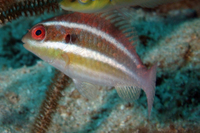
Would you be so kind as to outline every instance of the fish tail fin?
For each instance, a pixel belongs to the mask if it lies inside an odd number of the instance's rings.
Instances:
[[[142,84],[142,87],[145,93],[147,98],[148,110],[148,117],[150,117],[153,104],[155,93],[155,88],[156,76],[157,62],[156,64],[152,66],[149,70],[147,70],[143,76],[144,82],[144,84]]]

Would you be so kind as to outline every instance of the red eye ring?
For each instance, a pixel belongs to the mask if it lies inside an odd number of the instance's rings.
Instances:
[[[44,26],[40,25],[41,26],[37,26],[33,28],[31,34],[33,39],[38,40],[43,40],[45,37],[45,30]]]

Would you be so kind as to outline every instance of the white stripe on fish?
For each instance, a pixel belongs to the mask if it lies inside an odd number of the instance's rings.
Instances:
[[[29,41],[33,41],[33,42],[27,42],[30,44],[35,44],[35,43],[39,44],[38,47],[44,47],[49,48],[60,49],[67,53],[72,53],[76,55],[78,55],[82,57],[92,59],[101,62],[105,63],[122,71],[126,73],[127,74],[132,76],[132,78],[137,79],[138,77],[138,76],[126,67],[115,60],[100,53],[96,51],[90,49],[84,48],[75,44],[67,43],[67,44],[63,42],[51,42],[49,41],[43,42],[40,44],[37,42],[35,42],[32,40],[27,40]]]
[[[136,57],[132,57],[134,56],[126,49],[125,49],[124,45],[119,42],[114,38],[108,34],[102,31],[97,29],[94,27],[89,26],[89,25],[77,23],[68,22],[64,22],[50,21],[51,22],[40,23],[46,26],[50,26],[54,25],[52,26],[58,25],[71,28],[76,28],[85,30],[94,34],[101,37],[112,44],[113,44],[119,49],[123,51],[123,53],[130,57],[133,61],[134,63],[139,64],[139,62],[137,62]]]

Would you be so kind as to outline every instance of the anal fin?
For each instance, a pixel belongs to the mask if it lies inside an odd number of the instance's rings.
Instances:
[[[115,87],[119,96],[123,99],[129,102],[130,102],[139,98],[141,91],[142,90],[135,86],[117,86]]]
[[[81,81],[74,79],[73,79],[75,86],[81,94],[82,95],[86,98],[90,100],[93,100],[97,98],[98,96],[98,90],[100,87],[101,86],[91,84],[91,83]]]

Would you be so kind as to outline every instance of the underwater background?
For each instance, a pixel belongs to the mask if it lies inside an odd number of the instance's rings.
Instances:
[[[102,88],[99,93],[99,97],[93,101],[88,100],[82,96],[75,88],[73,83],[68,86],[62,94],[64,95],[59,102],[57,110],[53,117],[52,123],[48,132],[51,133],[83,133],[88,132],[103,133],[110,132],[145,133],[149,132],[158,133],[196,133],[200,132],[200,62],[200,0],[194,0],[186,2],[162,5],[153,9],[139,8],[131,8],[123,14],[129,13],[131,21],[131,26],[134,26],[138,34],[139,40],[136,49],[143,63],[148,67],[157,62],[158,63],[156,87],[156,92],[151,116],[149,121],[147,115],[147,108],[146,97],[144,93],[141,94],[140,98],[132,103],[128,103],[119,98],[115,89]],[[45,93],[49,84],[54,74],[55,69],[25,49],[22,44],[21,39],[33,25],[52,17],[66,13],[60,10],[53,13],[46,13],[42,15],[38,15],[29,17],[21,17],[18,19],[0,26],[0,133],[26,133],[30,130],[35,118],[39,112],[40,106],[45,97]]]

